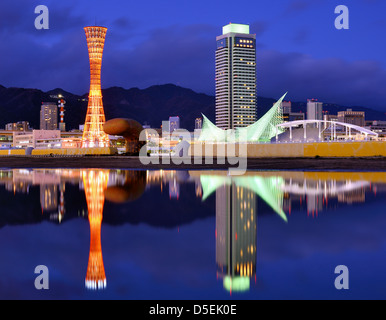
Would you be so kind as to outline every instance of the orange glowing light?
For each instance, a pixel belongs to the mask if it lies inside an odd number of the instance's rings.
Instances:
[[[101,242],[101,228],[103,217],[103,210],[105,198],[104,193],[107,187],[109,174],[109,170],[84,170],[82,173],[85,192],[88,210],[88,218],[90,226],[90,246],[88,266],[85,284],[87,288],[97,290],[106,288],[106,279],[104,266],[103,262]]]
[[[102,98],[101,87],[101,69],[103,52],[107,28],[103,27],[92,26],[84,28],[86,35],[90,64],[90,88],[88,106],[82,140],[82,148],[103,147],[107,147],[111,145],[107,134],[103,130],[103,126],[105,122],[105,117]]]

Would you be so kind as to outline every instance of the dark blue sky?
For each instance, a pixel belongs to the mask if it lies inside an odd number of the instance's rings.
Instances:
[[[89,69],[86,42],[83,26],[96,24],[108,27],[102,73],[102,87],[107,88],[113,86],[145,88],[154,84],[172,83],[208,94],[214,94],[214,61],[215,37],[222,33],[222,26],[230,22],[251,24],[251,33],[256,33],[258,46],[257,55],[258,96],[278,98],[287,90],[289,100],[304,101],[308,98],[317,98],[321,101],[349,105],[358,105],[385,110],[386,64],[386,45],[383,39],[386,32],[386,1],[374,0],[337,1],[333,0],[275,0],[269,1],[167,0],[163,1],[79,0],[58,1],[48,0],[2,0],[0,4],[0,84],[7,86],[38,88],[46,91],[58,87],[79,94],[87,93],[89,84]],[[350,11],[350,30],[338,30],[334,28],[335,7],[342,4],[347,5]],[[34,12],[35,7],[42,4],[50,9],[50,30],[35,30],[34,21],[37,16]]]

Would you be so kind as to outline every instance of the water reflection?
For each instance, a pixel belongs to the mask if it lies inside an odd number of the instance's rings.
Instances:
[[[131,202],[136,200],[140,198],[146,189],[146,171],[124,171],[117,174],[118,180],[122,181],[122,185],[117,185],[109,186],[105,191],[105,195],[107,200],[111,202],[118,203],[122,203]]]
[[[309,217],[316,218],[322,212],[342,204],[364,203],[369,192],[375,194],[386,193],[386,173],[312,172],[249,172],[243,177],[229,177],[226,172],[216,171],[147,171],[82,169],[14,169],[0,171],[0,184],[15,195],[18,193],[29,194],[35,185],[39,188],[41,212],[43,217],[48,216],[49,220],[61,224],[67,218],[65,195],[70,186],[78,185],[86,200],[87,212],[79,217],[87,217],[90,229],[90,238],[89,257],[84,287],[94,290],[105,289],[107,282],[102,252],[101,230],[104,214],[105,201],[129,207],[147,192],[158,188],[161,192],[167,188],[169,198],[177,202],[186,190],[181,187],[185,184],[193,186],[192,196],[201,199],[202,203],[215,199],[215,223],[217,279],[221,279],[223,288],[230,292],[241,292],[250,290],[251,282],[256,281],[258,202],[262,202],[285,224],[289,222],[294,207],[299,211],[306,211]],[[165,210],[164,220],[177,219]],[[29,212],[25,210],[25,221],[29,221]],[[137,217],[141,220],[143,212],[136,212]],[[18,217],[18,223],[23,223],[23,217]],[[76,200],[72,205],[81,206]],[[174,224],[185,223],[180,220]],[[161,208],[163,203],[156,204]]]
[[[90,244],[89,259],[85,284],[88,289],[102,289],[106,287],[106,279],[104,266],[103,262],[101,240],[101,229],[103,217],[103,208],[105,200],[105,196],[104,193],[107,188],[109,174],[109,170],[83,170],[82,172],[84,187],[88,210],[88,218],[90,226]]]
[[[234,183],[230,183],[218,188],[216,192],[216,261],[218,268],[217,276],[223,279],[224,288],[229,291],[245,291],[249,289],[250,285],[250,279],[256,275],[256,194],[248,188],[241,187]]]

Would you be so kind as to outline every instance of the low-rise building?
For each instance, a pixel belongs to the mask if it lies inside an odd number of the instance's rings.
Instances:
[[[352,109],[348,109],[345,111],[339,111],[337,115],[338,117],[338,121],[341,122],[356,125],[362,127],[366,126],[365,125],[365,112],[361,111],[353,111]]]
[[[301,112],[290,112],[288,115],[289,120],[290,122],[292,121],[305,120],[305,114]]]
[[[7,149],[11,148],[12,147],[13,137],[13,132],[15,131],[4,130],[0,130],[0,148]]]
[[[26,148],[31,147],[35,149],[54,148],[61,148],[62,145],[61,140],[61,134],[60,130],[34,130],[29,132],[23,131],[17,131],[13,132],[13,147],[18,148]]]
[[[10,123],[6,124],[5,126],[5,130],[8,131],[26,131],[30,130],[29,123],[28,121],[18,121],[20,122]]]
[[[381,136],[386,136],[386,121],[372,121],[368,127],[370,130],[374,132],[379,134]]]

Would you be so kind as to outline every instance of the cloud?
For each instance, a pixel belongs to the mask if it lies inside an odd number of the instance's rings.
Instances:
[[[218,36],[218,27],[207,24],[195,24],[186,26],[176,25],[152,30],[146,38],[134,48],[129,50],[114,45],[110,49],[106,46],[104,59],[104,85],[108,87],[114,85],[125,87],[137,87],[144,88],[155,84],[174,83],[181,86],[187,87],[199,92],[214,94],[215,84],[214,80],[215,70],[215,62],[216,36]],[[258,37],[268,29],[268,23],[261,21],[256,21],[251,24],[250,29]],[[264,46],[258,44],[260,48]]]
[[[214,96],[215,52],[215,40],[218,35],[218,27],[210,24],[175,25],[144,31],[136,21],[123,16],[115,16],[112,21],[103,21],[109,28],[106,41],[102,69],[102,87],[121,86],[126,88],[137,87],[144,88],[156,84],[172,83]],[[32,6],[25,0],[21,0],[24,6],[29,5],[30,10],[20,12],[8,3],[1,3],[0,6],[7,14],[1,22],[0,42],[8,44],[0,47],[0,85],[36,88],[47,91],[57,87],[78,94],[87,93],[89,84],[89,66],[86,41],[83,28],[87,23],[86,18],[74,12],[68,3],[50,10],[50,29],[43,32],[37,31],[33,26],[34,15]],[[384,108],[386,75],[384,68],[377,61],[348,61],[336,58],[326,58],[322,59],[296,52],[286,53],[267,49],[264,45],[258,44],[257,63],[258,95],[276,98],[288,90],[291,100],[305,101],[309,97],[316,97],[322,101],[347,105],[361,105],[379,109]],[[251,24],[251,30],[258,38],[266,32],[270,22],[256,21]],[[309,37],[308,32],[299,30],[292,40],[303,45]],[[305,10],[304,1],[293,1],[291,7],[298,10]]]
[[[299,53],[281,53],[277,51],[262,50],[258,53],[257,64],[258,92],[262,96],[278,97],[283,92],[288,91],[293,100],[304,100],[310,97],[317,97],[321,101],[355,106],[366,106],[380,109],[384,107],[384,101],[386,97],[383,88],[386,81],[386,71],[382,68],[381,64],[373,61],[357,61],[349,62],[342,59],[334,58],[318,59],[311,56]]]
[[[279,97],[284,92],[289,91],[289,96],[294,100],[305,101],[310,97],[317,97],[322,101],[341,104],[383,108],[386,97],[383,89],[386,82],[386,72],[379,62],[371,61],[354,61],[350,62],[340,58],[329,58],[321,59],[301,53],[285,53],[264,49],[257,50],[257,71],[258,95],[268,97]],[[193,25],[188,27],[175,26],[168,28],[155,30],[146,41],[133,50],[124,54],[115,52],[115,59],[109,58],[110,62],[106,62],[107,70],[105,74],[109,84],[116,82],[125,87],[138,86],[143,87],[154,84],[172,82],[191,88],[196,91],[214,94],[214,61],[216,28],[209,25]],[[307,34],[298,37],[298,41],[306,41]],[[106,53],[106,57],[111,54]]]
[[[27,0],[20,0],[17,5],[10,1],[1,1],[0,4],[1,19],[0,20],[0,29],[2,34],[10,32],[23,31],[34,28],[34,20],[36,16],[34,16],[34,6]],[[30,28],[26,27],[30,24]]]
[[[152,31],[147,39],[138,45],[135,49],[129,50],[117,50],[113,49],[105,52],[105,85],[109,86],[114,83],[119,86],[128,87],[136,86],[140,87],[144,87],[156,84],[173,83],[200,91],[204,91],[208,92],[214,90],[214,60],[216,28],[209,25],[202,25],[198,24],[183,27],[178,25],[167,28],[157,29]]]
[[[47,4],[49,11],[49,30],[37,30],[33,24],[38,15],[33,12],[38,3],[25,0],[20,0],[17,4],[10,2],[1,2],[0,9],[2,16],[0,23],[0,40],[4,45],[0,47],[0,54],[2,58],[0,62],[0,83],[6,86],[26,87],[47,90],[59,87],[74,89],[79,83],[80,70],[87,68],[87,48],[83,28],[85,24],[85,18],[74,13],[70,3],[53,5]],[[88,76],[86,72],[83,82],[87,83]],[[74,86],[68,85],[72,83]]]
[[[302,45],[307,43],[309,38],[310,34],[309,30],[305,27],[301,27],[303,28],[298,29],[292,39],[295,44],[298,45]]]
[[[64,36],[54,44],[42,34],[40,39],[32,38],[27,35],[20,35],[16,38],[10,37],[2,37],[8,45],[0,47],[0,54],[3,58],[0,62],[0,83],[9,86],[16,86],[48,90],[58,87],[75,89],[81,82],[88,83],[88,66],[87,47],[85,41],[84,33],[73,33]]]
[[[287,9],[289,12],[302,11],[307,9],[310,5],[310,1],[300,0],[295,0],[290,3]]]
[[[305,11],[307,10],[315,4],[321,3],[323,1],[319,0],[292,0],[289,4],[285,10],[285,14],[292,14]]]
[[[269,25],[267,22],[263,21],[256,21],[250,24],[250,32],[257,35],[255,36],[258,37],[262,35],[267,30]]]

